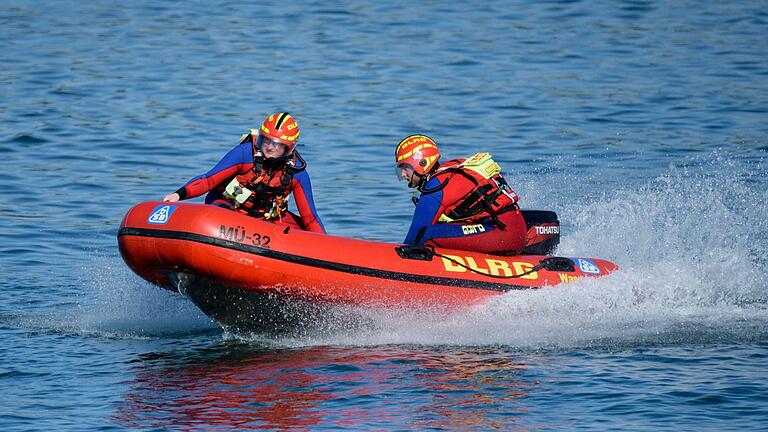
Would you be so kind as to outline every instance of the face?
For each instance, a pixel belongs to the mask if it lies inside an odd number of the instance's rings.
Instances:
[[[288,155],[289,147],[285,144],[276,140],[274,140],[266,136],[259,136],[260,149],[266,158],[280,158]]]
[[[414,171],[412,167],[406,164],[402,164],[397,167],[398,175],[401,179],[407,181],[409,188],[413,188],[417,187],[422,177]]]

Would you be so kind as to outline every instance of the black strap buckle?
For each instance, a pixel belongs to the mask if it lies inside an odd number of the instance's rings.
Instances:
[[[548,271],[563,272],[575,272],[575,266],[572,260],[568,258],[562,257],[550,257],[544,259],[540,261],[539,265],[543,268]]]
[[[402,245],[395,248],[396,252],[401,258],[408,259],[416,260],[431,261],[435,253],[433,249],[421,246],[406,245]]]

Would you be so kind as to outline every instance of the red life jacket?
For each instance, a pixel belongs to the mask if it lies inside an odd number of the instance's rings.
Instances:
[[[498,220],[498,216],[508,211],[518,210],[517,202],[519,198],[507,183],[500,173],[500,167],[493,161],[488,153],[479,153],[467,159],[454,159],[441,164],[429,179],[437,177],[440,181],[441,185],[429,190],[421,190],[423,194],[433,193],[446,187],[457,176],[462,176],[475,186],[468,190],[452,203],[447,203],[443,212],[439,217],[438,222],[449,223],[454,222],[473,223],[489,217],[499,228],[504,229],[505,225]]]
[[[263,158],[259,152],[254,157],[253,168],[244,174],[237,175],[235,178],[242,188],[250,190],[251,194],[242,204],[236,203],[237,210],[254,217],[270,220],[279,220],[288,208],[288,198],[292,191],[292,182],[294,174],[305,169],[306,164],[296,151],[287,161],[273,161]],[[300,168],[295,167],[297,160],[301,163]]]

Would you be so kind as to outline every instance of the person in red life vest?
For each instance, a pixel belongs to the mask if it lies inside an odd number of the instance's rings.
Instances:
[[[258,130],[251,129],[241,137],[240,144],[232,149],[206,174],[193,178],[175,192],[164,197],[164,201],[172,202],[197,197],[207,192],[205,203],[228,208],[254,217],[276,222],[308,231],[325,233],[324,227],[318,215],[314,204],[310,179],[305,162],[296,149],[299,133],[298,122],[288,113],[276,113],[268,116]],[[288,197],[292,193],[300,217],[288,210]]]
[[[408,187],[418,189],[421,194],[418,199],[414,198],[416,209],[404,244],[420,246],[429,245],[447,248],[505,255],[519,254],[525,246],[527,227],[517,203],[518,197],[500,174],[501,169],[488,153],[478,153],[468,158],[455,159],[439,164],[440,154],[435,141],[424,135],[411,135],[402,140],[396,148],[395,159],[399,178],[408,182]]]

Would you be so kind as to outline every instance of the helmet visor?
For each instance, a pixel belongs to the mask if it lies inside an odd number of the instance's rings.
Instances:
[[[288,156],[290,154],[291,148],[286,144],[282,142],[261,134],[260,133],[256,141],[256,147],[266,158],[279,158]]]
[[[409,181],[412,177],[415,171],[410,165],[401,163],[396,166],[396,174],[399,180],[404,180]]]
[[[419,184],[420,179],[421,181],[421,176],[417,174],[413,167],[405,163],[401,163],[396,166],[396,173],[399,180],[408,182],[408,187],[412,188]]]

